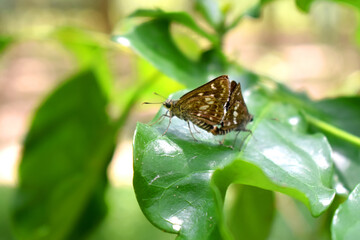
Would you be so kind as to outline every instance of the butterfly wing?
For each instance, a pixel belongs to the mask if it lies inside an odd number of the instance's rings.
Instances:
[[[194,97],[196,98],[199,96],[203,96],[212,94],[216,95],[214,96],[220,100],[218,101],[224,101],[224,102],[228,100],[230,93],[230,83],[229,79],[227,75],[222,75],[199,87],[183,95],[179,100],[180,105],[183,101],[186,101]]]
[[[224,114],[224,103],[219,101],[213,96],[203,96],[198,99],[193,99],[189,100],[188,105],[186,105],[184,111],[186,111],[190,121],[191,121],[196,125],[206,130],[210,130],[213,126],[219,124],[223,118]]]
[[[188,120],[192,121],[196,125],[206,130],[211,129],[213,125],[216,125],[220,123],[224,116],[224,108],[229,98],[230,94],[230,82],[227,76],[223,75],[213,80],[186,94],[179,99],[178,106],[181,106],[181,111],[187,116]]]
[[[231,101],[231,96],[234,92],[236,87],[237,87],[238,84],[234,81],[231,81],[230,88],[230,93],[229,98],[225,106],[225,108],[226,112],[227,112],[229,108],[231,103],[233,103],[232,99]]]
[[[245,130],[246,124],[250,121],[250,117],[251,118],[244,100],[241,92],[241,88],[240,83],[236,84],[237,83],[233,81],[231,84],[232,87],[235,86],[232,92],[231,92],[229,104],[228,104],[226,113],[223,120],[221,124],[221,130],[227,132],[233,130]]]

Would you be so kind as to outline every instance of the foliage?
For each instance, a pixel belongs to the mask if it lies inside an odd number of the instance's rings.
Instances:
[[[30,128],[24,144],[24,150],[20,173],[19,189],[17,193],[14,214],[14,219],[17,223],[15,231],[19,239],[63,239],[67,237],[77,238],[83,235],[84,231],[88,231],[89,227],[97,224],[105,214],[106,209],[103,197],[107,181],[105,168],[111,159],[114,148],[115,130],[111,124],[105,110],[107,99],[101,91],[100,83],[92,71],[85,71],[69,80],[56,90],[39,108]]]
[[[253,135],[240,134],[234,150],[227,146],[233,144],[235,135],[231,133],[226,137],[225,145],[219,145],[216,138],[203,131],[196,134],[199,142],[193,142],[186,123],[174,118],[167,134],[161,135],[167,127],[167,121],[152,126],[138,122],[134,137],[134,187],[137,200],[143,213],[152,224],[164,231],[177,234],[177,239],[264,239],[275,235],[273,229],[277,226],[283,227],[275,206],[274,192],[286,194],[304,204],[313,216],[330,216],[336,211],[331,225],[331,233],[334,239],[349,239],[360,234],[358,226],[360,167],[359,97],[342,97],[314,102],[302,94],[296,93],[270,79],[251,72],[229,61],[222,51],[223,37],[246,17],[259,18],[264,5],[272,0],[259,0],[250,8],[230,21],[215,1],[196,0],[196,9],[208,26],[204,27],[196,22],[188,13],[141,9],[134,12],[130,17],[147,19],[127,33],[112,38],[116,41],[129,43],[132,49],[164,74],[191,89],[200,85],[218,75],[228,73],[232,79],[241,82],[247,106],[256,119],[249,127]],[[106,55],[107,51],[115,51],[108,42],[97,38],[86,32],[68,28],[54,32],[51,37],[60,42],[73,53],[77,60],[80,70],[65,81],[46,97],[35,113],[26,137],[19,173],[20,177],[12,212],[14,230],[18,239],[79,239],[89,235],[92,229],[100,223],[107,211],[104,198],[107,185],[106,169],[112,157],[117,138],[133,106],[150,87],[157,75],[139,83],[121,100],[121,106],[117,105],[113,90],[114,84]],[[203,49],[198,59],[190,59],[175,43],[171,27],[173,23],[182,25],[209,42],[211,48]],[[236,190],[231,209],[226,209],[228,187],[233,184]],[[302,11],[309,11],[312,1],[297,0],[296,4]],[[7,37],[0,39],[0,51],[4,51],[15,40]],[[108,112],[108,107],[113,104],[122,109],[121,113],[113,119]],[[356,7],[360,7],[358,1],[337,0]],[[352,193],[348,196],[336,191],[339,186]],[[318,233],[330,230],[325,224],[318,226]],[[173,94],[171,98],[179,98],[185,91]],[[342,205],[335,199],[348,198]],[[155,120],[166,110],[161,108]]]
[[[357,127],[359,117],[359,97],[329,99],[314,103],[304,95],[292,92],[283,86],[263,77],[252,74],[223,59],[220,47],[223,36],[233,23],[226,25],[225,17],[218,8],[217,4],[203,1],[197,1],[199,11],[218,38],[216,42],[207,37],[213,48],[203,51],[212,53],[211,63],[206,63],[217,67],[205,67],[208,81],[213,76],[230,71],[232,78],[244,84],[247,105],[256,120],[250,126],[253,134],[247,138],[242,135],[242,147],[240,152],[218,144],[211,135],[203,131],[195,136],[201,141],[193,142],[186,123],[177,119],[173,119],[169,130],[165,136],[161,135],[168,126],[165,121],[152,127],[139,123],[136,130],[134,140],[134,186],[138,201],[145,215],[156,226],[168,232],[177,233],[179,239],[231,239],[235,236],[239,239],[267,239],[267,234],[260,235],[252,230],[257,225],[241,228],[241,234],[233,224],[241,222],[241,214],[247,211],[241,208],[236,217],[232,216],[230,223],[224,219],[224,205],[226,190],[231,183],[248,185],[268,190],[282,192],[299,200],[305,204],[315,217],[327,211],[335,198],[335,185],[342,185],[350,192],[359,181],[358,167],[360,143],[360,134]],[[202,84],[204,78],[194,73],[193,65],[203,73],[202,57],[187,69],[188,64],[176,64],[182,55],[173,44],[166,44],[173,41],[168,29],[172,22],[182,24],[202,36],[207,36],[193,25],[173,17],[183,15],[179,13],[167,13],[149,10],[141,10],[133,16],[150,16],[151,20],[137,26],[130,33],[120,36],[128,40],[133,49],[161,70],[191,88]],[[161,24],[168,32],[160,36],[155,34],[156,41],[150,42],[134,35],[148,34],[144,29],[159,29]],[[268,210],[268,221],[261,225],[270,228],[273,217],[273,201],[270,194],[262,203]],[[298,6],[304,10],[309,10],[310,3],[298,2]],[[344,169],[340,167],[339,158],[353,167]],[[175,75],[173,69],[180,70],[188,76]],[[229,136],[225,143],[231,145],[234,136]],[[174,99],[181,97],[181,92],[169,97]],[[166,111],[162,107],[155,119]],[[256,191],[248,191],[248,195],[254,194],[256,200]],[[176,55],[164,55],[174,51]],[[254,207],[253,215],[257,214]],[[335,156],[331,157],[332,150]]]
[[[347,201],[340,205],[340,207],[336,211],[332,223],[332,236],[334,240],[339,239],[354,239],[358,238],[360,229],[360,222],[359,218],[360,212],[360,184],[355,187],[355,188],[348,197]]]

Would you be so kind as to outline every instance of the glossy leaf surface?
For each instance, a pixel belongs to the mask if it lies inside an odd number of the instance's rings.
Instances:
[[[314,106],[317,110],[317,119],[311,121],[315,130],[318,131],[322,131],[327,137],[333,149],[333,158],[341,184],[350,192],[351,192],[360,181],[360,130],[359,126],[360,112],[359,108],[360,104],[360,97],[342,97],[340,98],[323,100],[315,103]]]
[[[348,198],[347,201],[340,205],[340,206],[335,213],[332,223],[332,240],[354,240],[359,238],[360,234],[360,184],[355,187],[355,188]]]
[[[208,76],[203,65],[186,57],[177,47],[171,37],[169,29],[170,24],[169,20],[163,19],[156,19],[144,23],[136,27],[130,32],[124,35],[114,37],[114,40],[121,43],[127,42],[132,49],[151,63],[162,72],[181,83],[189,87],[195,87],[207,81]]]
[[[334,196],[334,190],[330,188],[333,170],[330,154],[330,147],[325,137],[320,134],[309,135],[303,132],[304,121],[298,110],[289,105],[272,101],[258,91],[253,90],[245,93],[247,103],[250,111],[255,117],[255,122],[249,126],[254,133],[244,141],[245,134],[241,134],[238,141],[243,143],[242,151],[238,151],[239,145],[235,146],[235,150],[228,147],[219,145],[212,135],[203,131],[195,134],[199,141],[193,142],[186,123],[173,117],[168,133],[162,135],[167,126],[166,120],[156,127],[152,127],[139,123],[135,134],[134,145],[134,186],[138,201],[143,211],[149,220],[158,227],[169,232],[178,233],[181,239],[207,239],[232,238],[222,216],[222,203],[227,187],[232,183],[250,185],[269,190],[282,192],[300,200],[310,209],[313,215],[318,215],[325,211],[331,203]],[[272,112],[282,112],[281,121],[272,119]],[[234,134],[230,134],[225,142],[226,146],[233,143]]]
[[[165,12],[159,9],[155,10],[153,10],[139,9],[130,15],[130,17],[149,17],[159,19],[164,19],[181,24],[187,27],[212,42],[213,44],[217,44],[218,40],[214,37],[216,36],[210,34],[206,32],[200,27],[197,24],[190,16],[188,13],[184,12]]]

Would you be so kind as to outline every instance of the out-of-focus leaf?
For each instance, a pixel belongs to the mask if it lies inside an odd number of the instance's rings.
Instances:
[[[358,123],[359,118],[360,120],[360,108],[359,110],[360,102],[360,97],[340,97],[338,98],[330,99],[326,99],[315,103],[315,107],[320,111],[319,115],[328,123],[338,127],[347,132],[351,133],[356,136],[360,137],[360,129]]]
[[[235,199],[233,200],[233,204],[229,206],[229,216],[227,219],[229,227],[235,238],[239,240],[244,239],[244,240],[253,239],[255,240],[268,239],[269,234],[273,223],[274,211],[274,196],[273,192],[249,186],[241,185],[235,185],[235,187],[231,188],[234,192],[229,192],[235,195]],[[259,226],[261,226],[261,231],[259,231]]]
[[[0,235],[2,240],[14,240],[14,236],[11,232],[11,220],[10,222],[11,216],[10,207],[13,200],[14,188],[12,187],[6,186],[2,186],[0,183]],[[2,161],[6,161],[8,159],[3,158],[4,160]]]
[[[360,104],[360,97],[343,97],[331,99],[326,99],[321,101],[315,102],[310,101],[305,95],[297,94],[295,95],[282,85],[278,85],[277,90],[276,97],[283,101],[286,101],[293,104],[303,112],[310,127],[309,132],[321,132],[326,135],[327,138],[332,147],[333,151],[332,157],[335,164],[339,182],[350,192],[360,181],[360,177],[358,173],[360,170],[360,130],[358,127],[358,121],[360,118],[360,112],[358,107]]]
[[[241,20],[245,17],[258,18],[260,18],[262,9],[265,5],[274,0],[259,0],[259,1],[247,10],[246,11],[242,13],[236,18],[226,27],[226,31],[228,31],[233,28],[237,26]]]
[[[233,25],[236,26],[239,21],[244,16],[248,16],[254,18],[259,18],[261,16],[261,12],[262,6],[261,2],[259,2],[249,9],[242,15],[240,17],[237,21],[234,21]]]
[[[94,58],[94,55],[98,55],[103,52],[107,49],[106,43],[104,41],[106,40],[101,38],[101,35],[88,31],[83,30],[78,28],[69,27],[65,27],[55,30],[50,36],[58,40],[74,54],[78,61],[81,67],[85,67],[92,63]]]
[[[189,28],[200,35],[206,38],[215,45],[219,44],[218,43],[218,40],[215,36],[208,33],[198,26],[191,16],[188,13],[184,12],[165,12],[159,9],[155,10],[152,10],[140,9],[131,14],[130,17],[150,17],[158,19],[167,19],[167,20],[181,24]]]
[[[212,77],[214,78],[228,72],[229,68],[227,60],[223,52],[219,51],[219,49],[211,49],[202,53],[200,61],[208,73],[213,73]]]
[[[299,240],[294,234],[294,233],[289,225],[289,222],[284,218],[280,212],[276,211],[274,218],[272,229],[269,238],[268,236],[268,240],[277,240],[281,239],[292,240]]]
[[[217,0],[196,0],[196,6],[199,11],[213,28],[217,30],[222,27],[224,20],[224,16],[220,9],[219,4]]]
[[[259,18],[261,15],[261,11],[265,5],[275,0],[259,0],[255,5],[247,10],[243,15],[255,18]]]
[[[360,9],[360,1],[358,0],[331,0],[339,3],[343,3],[354,7],[358,9],[359,11]]]
[[[70,238],[75,239],[81,238],[97,225],[104,215],[106,208],[103,197],[107,183],[106,170],[113,153],[116,130],[110,122],[106,112],[108,101],[101,88],[99,81],[94,73],[90,71],[85,71],[69,79],[59,87],[44,101],[36,112],[29,131],[25,140],[23,154],[19,171],[19,185],[15,199],[13,216],[15,232],[18,239],[50,239],[57,240]]]
[[[330,207],[325,213],[318,217],[312,216],[306,207],[300,202],[296,200],[282,194],[276,194],[276,213],[273,220],[273,224],[270,235],[268,238],[270,240],[277,240],[281,239],[292,240],[311,239],[322,240],[330,240],[330,236],[329,227],[332,216],[331,208],[335,205],[336,197],[333,203]]]
[[[298,8],[305,12],[309,12],[311,5],[312,4],[314,0],[297,0],[295,1]]]
[[[162,96],[167,97],[172,93],[184,89],[184,86],[180,84],[176,81],[159,72],[156,68],[144,59],[139,57],[137,60],[137,81],[143,82],[150,78],[153,78],[153,76],[158,76],[153,82],[150,89],[149,87],[146,91],[142,93],[140,102],[157,102],[162,99],[158,96],[154,94],[154,90]],[[128,94],[129,90],[132,91],[137,91],[135,86],[128,89],[121,95],[119,97],[120,101],[123,98],[124,94]],[[145,105],[144,109],[149,107],[149,105]],[[154,108],[157,105],[153,105]]]
[[[311,6],[315,0],[296,0],[296,4],[298,7],[300,9],[305,12],[309,12]],[[360,10],[360,1],[358,0],[327,0],[327,1],[340,3],[344,3],[352,6],[359,9],[357,10]]]
[[[145,217],[142,213],[137,203],[134,191],[132,186],[120,187],[115,188],[110,185],[106,195],[106,200],[111,208],[104,222],[88,239],[91,240],[160,240],[174,240],[175,236],[172,234],[166,233],[154,227]]]
[[[333,168],[330,155],[330,147],[325,137],[321,134],[310,135],[303,132],[304,121],[299,110],[286,103],[278,102],[268,98],[262,91],[253,90],[243,92],[250,111],[255,117],[255,122],[249,126],[253,133],[245,142],[243,133],[238,141],[243,141],[243,150],[239,152],[237,145],[234,151],[225,146],[220,146],[211,134],[202,131],[194,135],[199,139],[198,143],[193,141],[185,122],[174,118],[166,135],[161,135],[167,127],[167,120],[154,127],[138,123],[134,139],[134,186],[138,201],[145,215],[156,226],[168,232],[177,233],[183,239],[231,239],[223,218],[223,201],[227,187],[232,183],[250,185],[269,190],[282,192],[300,200],[309,208],[313,215],[317,216],[326,210],[334,198],[334,191],[331,187]],[[272,113],[281,113],[282,121],[272,120]],[[234,135],[230,134],[224,144],[232,144]],[[164,109],[159,113],[164,113]]]
[[[358,26],[356,32],[355,38],[356,38],[357,45],[360,46],[360,19],[358,22]]]
[[[208,79],[208,73],[202,64],[196,61],[193,61],[186,57],[177,47],[172,40],[169,30],[169,21],[165,19],[156,19],[144,23],[136,27],[130,32],[124,35],[114,37],[114,40],[120,43],[124,43],[129,44],[132,49],[151,63],[162,72],[188,87],[193,88],[205,83]]]
[[[331,227],[332,239],[335,240],[355,240],[359,238],[360,234],[360,184],[355,187],[355,188],[351,193],[346,201],[342,204],[338,208],[334,215]]]
[[[313,106],[317,111],[316,113],[312,113],[312,117],[308,117],[313,126],[315,131],[322,131],[327,137],[333,149],[333,159],[339,176],[339,180],[350,192],[360,181],[360,130],[359,126],[360,112],[359,108],[360,104],[360,97],[340,97],[342,98],[328,99],[314,103]]]
[[[12,37],[6,36],[0,36],[0,54],[15,40]]]
[[[51,36],[59,41],[69,50],[73,53],[77,60],[79,65],[79,68],[82,69],[92,68],[94,72],[98,77],[99,82],[104,92],[111,98],[112,96],[112,74],[109,68],[109,65],[107,57],[107,52],[109,48],[111,41],[108,40],[107,35],[106,37],[97,33],[82,30],[78,28],[64,27],[65,28],[60,28],[53,32]]]

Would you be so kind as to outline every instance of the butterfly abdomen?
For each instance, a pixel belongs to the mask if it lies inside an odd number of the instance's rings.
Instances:
[[[213,126],[207,123],[196,118],[190,118],[189,120],[195,125],[204,130],[208,132],[213,128]]]
[[[224,135],[228,133],[234,129],[226,129],[226,130],[219,128],[215,126],[216,127],[214,127],[209,131],[214,135]]]

